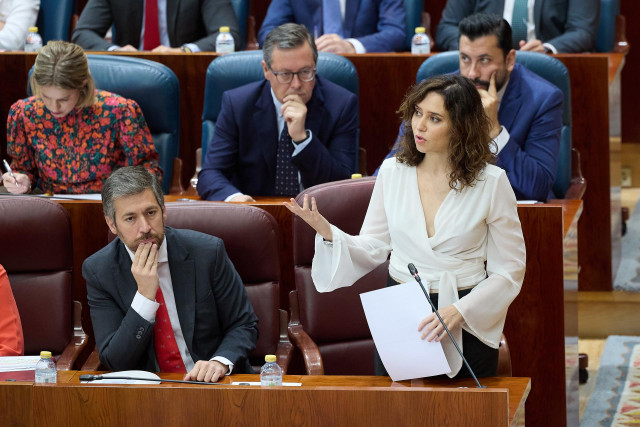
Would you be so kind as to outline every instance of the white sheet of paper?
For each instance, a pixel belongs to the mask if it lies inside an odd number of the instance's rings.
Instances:
[[[0,372],[22,371],[27,370],[34,370],[36,363],[40,360],[40,356],[4,356],[0,358]]]
[[[418,326],[421,320],[432,312],[431,308],[419,285],[415,283],[406,283],[361,294],[361,299],[369,327],[377,349],[383,363],[393,381],[398,381],[444,374],[451,371],[440,343],[435,341],[429,342],[421,339],[421,334],[418,330]]]
[[[130,370],[126,371],[113,372],[102,374],[103,379],[89,382],[85,381],[81,381],[84,383],[97,384],[159,384],[159,381],[153,381],[153,379],[160,379],[160,377],[154,373],[146,371]],[[141,378],[136,380],[112,379],[107,379],[110,377],[130,377]],[[150,380],[145,380],[146,378]]]
[[[255,382],[253,381],[249,382],[245,382],[239,381],[237,382],[232,382],[231,385],[257,386],[261,386],[261,384],[259,381]],[[295,382],[284,382],[283,381],[282,386],[297,387],[301,387],[303,383]]]

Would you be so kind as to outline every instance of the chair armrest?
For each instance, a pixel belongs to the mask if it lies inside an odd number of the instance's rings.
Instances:
[[[73,366],[79,355],[86,345],[88,337],[83,330],[81,321],[82,309],[81,303],[77,301],[73,301],[73,336],[60,357],[57,362],[57,370],[69,370],[73,369]]]
[[[96,346],[90,355],[81,368],[82,371],[100,371],[104,370],[99,358],[99,354]]]
[[[280,318],[280,336],[276,351],[277,364],[280,366],[284,375],[287,371],[293,355],[293,346],[288,335],[288,313],[284,310],[279,310]]]
[[[624,15],[616,15],[616,21],[615,38],[613,52],[619,53],[628,54],[630,47],[626,35],[626,19]]]
[[[508,344],[506,338],[503,333],[499,344],[499,355],[497,371],[497,377],[512,377],[512,370],[510,353]]]
[[[169,192],[169,194],[176,194],[180,195],[184,194],[185,190],[183,186],[181,181],[182,167],[182,162],[181,158],[175,157],[173,163],[173,173],[172,180]]]
[[[573,200],[580,200],[582,199],[587,187],[586,181],[574,183],[573,180],[566,194],[565,195],[564,199]]]
[[[305,365],[307,375],[324,375],[324,370],[322,358],[318,347],[308,334],[304,330],[299,320],[299,315],[297,291],[294,290],[289,293],[291,316],[288,327],[288,332],[295,345],[299,348],[302,353]]]

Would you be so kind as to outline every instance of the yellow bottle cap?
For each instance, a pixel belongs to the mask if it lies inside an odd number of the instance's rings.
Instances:
[[[265,357],[265,361],[268,362],[275,362],[276,360],[276,356],[274,355],[266,355]]]
[[[40,357],[44,359],[51,358],[52,356],[50,351],[41,351],[40,356]]]
[[[415,33],[424,33],[426,32],[425,27],[416,27],[415,29]]]
[[[362,178],[362,174],[358,173],[355,173],[351,175],[351,179],[353,179]]]
[[[219,28],[219,32],[223,33],[228,32],[226,33],[230,32],[230,28],[227,26],[222,26]]]
[[[38,32],[38,27],[34,26],[30,27],[29,27],[28,31],[31,32]]]

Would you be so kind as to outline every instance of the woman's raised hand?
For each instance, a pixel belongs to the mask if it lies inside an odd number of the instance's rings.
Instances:
[[[290,198],[290,203],[286,202],[283,203],[290,211],[298,216],[308,224],[327,241],[332,241],[332,233],[330,224],[318,211],[315,198],[311,197],[311,206],[309,206],[309,198],[308,194],[305,194],[302,207],[298,205],[294,198]]]

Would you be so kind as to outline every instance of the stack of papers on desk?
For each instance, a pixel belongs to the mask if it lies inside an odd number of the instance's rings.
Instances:
[[[40,356],[6,356],[4,357],[0,357],[0,372],[9,372],[20,371],[35,370],[35,366],[40,359]]]

